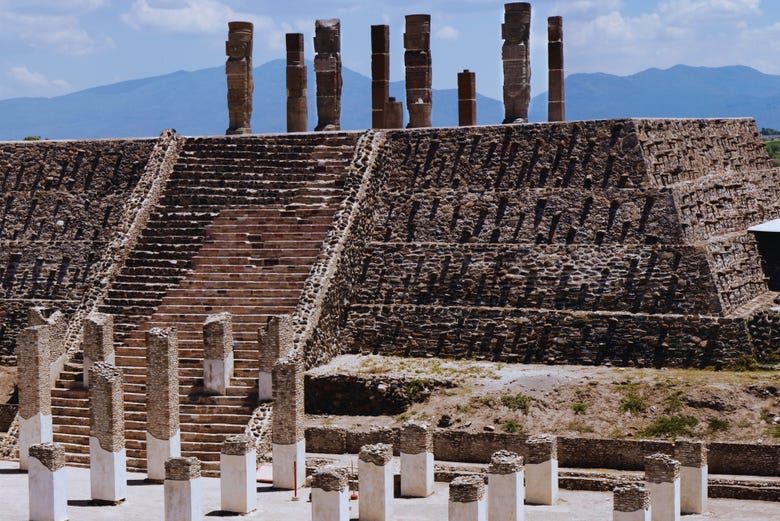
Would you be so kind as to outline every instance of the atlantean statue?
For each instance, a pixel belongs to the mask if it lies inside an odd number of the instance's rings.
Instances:
[[[548,17],[548,121],[552,122],[565,121],[565,99],[564,76],[563,28],[563,22],[562,17],[558,16]]]
[[[504,78],[503,92],[505,109],[505,116],[504,123],[527,122],[531,91],[530,82],[531,78],[529,42],[531,15],[531,4],[524,2],[505,4],[505,20],[502,26],[502,37],[504,41],[502,49],[502,55]]]
[[[342,83],[340,46],[340,19],[316,20],[314,43],[316,54],[314,64],[316,79],[318,124],[314,130],[318,131],[340,130],[341,95]]]
[[[254,88],[252,74],[253,24],[249,22],[229,22],[229,32],[226,44],[226,53],[228,57],[226,64],[228,109],[230,122],[226,134],[251,134],[252,97]]]
[[[431,127],[432,96],[431,88],[432,80],[432,65],[430,47],[430,15],[422,14],[406,15],[406,31],[404,35],[407,106],[409,114],[408,128]]]

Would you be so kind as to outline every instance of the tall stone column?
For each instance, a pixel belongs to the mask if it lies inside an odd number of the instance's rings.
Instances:
[[[487,521],[485,489],[486,490],[484,479],[481,475],[472,475],[470,476],[462,476],[455,479],[449,484],[448,521]]]
[[[93,501],[115,504],[124,500],[127,496],[126,459],[124,424],[123,380],[121,371],[114,366],[105,362],[96,362],[90,370],[90,470],[91,496]]]
[[[406,31],[404,35],[407,105],[409,116],[408,128],[431,127],[432,95],[432,64],[430,48],[430,15],[424,14],[406,15]]]
[[[146,333],[147,355],[147,394],[146,399],[147,421],[146,447],[148,480],[160,482],[165,479],[165,462],[170,458],[180,456],[180,445],[178,375],[178,351],[176,330],[153,328]]]
[[[527,453],[525,469],[526,475],[526,502],[531,504],[552,505],[557,501],[558,493],[558,472],[557,449],[557,440],[553,435],[542,434],[529,438],[526,443],[527,447]]]
[[[565,121],[564,64],[563,33],[563,20],[561,16],[548,17],[548,121],[552,122]]]
[[[314,44],[316,54],[314,64],[316,76],[318,122],[315,131],[332,131],[340,129],[342,79],[340,45],[340,19],[323,19],[315,21],[315,31]]]
[[[19,399],[19,469],[28,469],[28,451],[31,446],[52,441],[53,437],[51,408],[50,355],[49,346],[50,338],[48,326],[40,325],[26,328],[20,332],[17,338],[17,360]]]
[[[466,69],[458,74],[458,104],[459,126],[471,126],[476,125],[476,96],[475,73]]]
[[[651,521],[680,521],[680,463],[667,455],[659,453],[645,457],[645,481],[650,494],[651,508]]]
[[[28,486],[29,520],[34,521],[64,521],[68,519],[67,512],[67,483],[65,463],[65,451],[59,444],[45,443],[32,445],[29,449],[30,462],[28,477]]]
[[[273,385],[272,376],[274,365],[280,358],[285,358],[291,353],[293,346],[293,321],[291,315],[279,315],[271,317],[266,326],[258,331],[259,348],[259,367],[258,400],[263,401],[273,400]]]
[[[389,100],[389,81],[390,73],[389,50],[389,25],[371,25],[371,31],[372,59],[371,63],[372,77],[372,128],[379,129],[386,128],[385,115],[385,110]]]
[[[389,464],[392,459],[392,446],[388,444],[364,445],[359,454],[358,471],[359,489],[361,498],[359,516],[360,521],[390,521],[392,517],[393,487],[393,475],[392,468]]]
[[[427,497],[433,493],[434,475],[433,430],[425,423],[406,422],[402,427],[400,435],[400,463],[401,495],[412,497]]]
[[[229,28],[228,39],[226,43],[226,53],[228,58],[226,64],[226,73],[227,77],[229,124],[226,134],[251,134],[252,99],[254,86],[252,73],[253,24],[249,22],[235,21],[228,24]]]
[[[307,86],[307,72],[304,57],[304,38],[302,33],[287,33],[286,38],[287,64],[286,69],[287,109],[287,132],[306,132],[308,125]]]
[[[221,395],[225,395],[233,375],[234,363],[232,317],[230,313],[225,312],[208,316],[203,327],[204,357],[204,388],[207,393]]]
[[[503,450],[492,454],[491,463],[488,469],[488,518],[492,521],[522,521],[524,517],[524,505],[525,491],[523,457],[513,452]]]
[[[627,484],[615,488],[613,492],[613,521],[651,521],[650,498],[649,490],[640,484]]]
[[[84,326],[83,351],[84,360],[83,364],[84,376],[84,387],[89,388],[89,372],[95,362],[101,361],[110,364],[114,364],[115,358],[113,339],[113,316],[108,314],[98,313],[91,313],[85,321]]]
[[[502,26],[502,37],[504,41],[502,49],[502,55],[504,78],[503,90],[504,94],[505,116],[504,123],[516,123],[527,122],[531,88],[530,48],[529,44],[531,16],[531,4],[526,2],[505,3],[505,20]]]
[[[273,487],[291,490],[303,485],[305,477],[305,445],[304,416],[304,369],[302,360],[289,358],[277,361],[273,369],[273,401],[272,445]]]
[[[680,462],[681,514],[702,514],[706,509],[708,493],[708,466],[707,457],[708,449],[702,441],[676,440],[674,448],[674,457]]]

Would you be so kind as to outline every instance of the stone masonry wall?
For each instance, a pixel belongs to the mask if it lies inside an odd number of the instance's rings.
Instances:
[[[25,323],[27,308],[37,304],[59,309],[69,318],[84,301],[94,296],[109,263],[103,254],[122,218],[130,196],[144,171],[155,141],[146,139],[55,142],[13,142],[0,144],[0,354],[13,354],[16,334]]]

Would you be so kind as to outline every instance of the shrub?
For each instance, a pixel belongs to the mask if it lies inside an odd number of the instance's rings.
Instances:
[[[525,414],[527,414],[530,408],[532,402],[532,398],[522,393],[519,393],[515,395],[503,395],[501,398],[501,404],[512,410],[521,410]]]
[[[708,420],[708,433],[712,434],[720,432],[726,432],[730,427],[730,421],[716,418]]]
[[[677,416],[666,416],[660,417],[641,431],[641,435],[649,437],[666,436],[674,438],[682,436],[693,436],[693,429],[698,423],[698,419],[688,416]]]
[[[572,408],[573,412],[577,415],[585,415],[587,411],[587,404],[586,404],[582,402],[576,402],[572,404]]]
[[[644,399],[639,396],[634,389],[628,391],[621,401],[619,407],[620,411],[624,413],[637,414],[643,412],[647,409],[647,404]]]
[[[521,423],[515,418],[508,418],[503,421],[501,425],[504,431],[510,433],[519,433],[523,432],[523,428]]]

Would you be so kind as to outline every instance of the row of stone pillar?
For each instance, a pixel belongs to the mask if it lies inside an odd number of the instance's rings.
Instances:
[[[505,116],[504,123],[527,122],[531,91],[530,40],[531,7],[528,2],[505,4],[505,20],[502,24]],[[406,31],[404,35],[406,87],[406,99],[409,116],[409,128],[430,127],[432,106],[432,64],[430,46],[430,15],[419,14],[406,16]],[[341,67],[339,19],[315,21],[315,62],[318,123],[314,130],[338,130],[340,126]],[[402,128],[402,105],[389,96],[389,25],[375,25],[371,27],[372,128]],[[308,120],[306,101],[307,80],[303,54],[303,34],[296,33],[286,35],[287,53],[287,132],[303,132],[307,130]],[[565,121],[564,94],[563,39],[562,17],[557,16],[548,18],[549,92],[548,121]],[[474,73],[465,70],[458,74],[458,100],[459,126],[476,125],[476,81]]]

